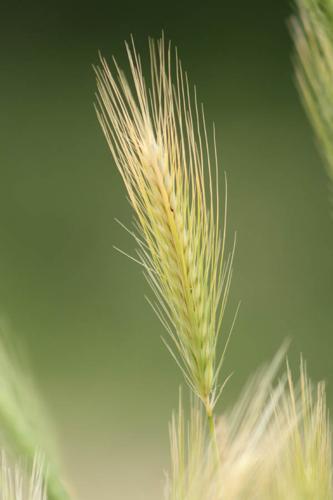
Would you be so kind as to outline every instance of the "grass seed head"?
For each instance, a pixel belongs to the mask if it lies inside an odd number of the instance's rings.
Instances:
[[[225,209],[220,231],[220,205],[218,187],[218,170],[214,135],[209,142],[202,106],[198,105],[195,91],[191,92],[187,77],[178,58],[166,44],[163,38],[157,42],[150,40],[150,85],[144,79],[141,61],[133,43],[126,48],[131,71],[130,84],[116,63],[112,73],[105,60],[101,57],[101,67],[96,69],[98,90],[97,114],[117,166],[125,184],[130,202],[135,212],[137,231],[134,236],[138,245],[139,259],[157,299],[153,307],[170,335],[176,350],[169,349],[182,369],[188,383],[204,403],[208,414],[212,413],[218,394],[217,379],[221,364],[215,353],[231,278],[232,255],[225,260]]]

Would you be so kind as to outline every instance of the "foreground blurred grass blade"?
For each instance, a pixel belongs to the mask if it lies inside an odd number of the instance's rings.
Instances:
[[[25,470],[22,466],[10,464],[7,460],[6,455],[3,453],[1,457],[0,474],[0,500],[47,500],[47,497],[44,478],[44,464],[42,459],[38,456],[36,456],[32,465],[32,470],[29,472]]]
[[[9,349],[6,335],[1,335],[0,340],[0,423],[1,437],[6,445],[19,460],[27,461],[28,465],[32,469],[35,462],[36,451],[40,451],[44,457],[44,468],[46,476],[45,481],[47,496],[49,500],[67,500],[69,497],[60,479],[58,462],[52,435],[50,428],[45,418],[45,412],[40,402],[28,369],[24,370],[18,359]]]

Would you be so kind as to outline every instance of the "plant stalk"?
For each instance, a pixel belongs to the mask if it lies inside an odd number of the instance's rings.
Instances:
[[[215,421],[215,417],[213,413],[214,412],[209,412],[207,411],[208,422],[209,432],[211,440],[211,443],[214,450],[216,461],[216,466],[217,468],[220,464],[220,455],[217,440],[216,430]]]

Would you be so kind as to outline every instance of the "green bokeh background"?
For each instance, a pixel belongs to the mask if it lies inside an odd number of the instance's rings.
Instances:
[[[291,47],[286,21],[290,13],[290,3],[281,1],[193,2],[134,2],[126,1],[62,2],[2,2],[0,39],[0,314],[26,346],[40,387],[58,431],[67,470],[80,499],[160,499],[168,460],[168,418],[176,403],[181,376],[160,340],[163,330],[143,297],[148,290],[138,267],[113,250],[113,245],[133,253],[133,241],[114,221],[115,216],[128,225],[132,218],[123,188],[92,109],[95,89],[92,65],[98,62],[98,49],[108,58],[114,53],[121,65],[125,64],[123,41],[133,32],[139,52],[146,54],[148,34],[157,38],[162,31],[178,46],[181,58],[206,107],[208,121],[215,120],[221,165],[229,177],[229,242],[237,230],[237,247],[234,276],[226,322],[229,326],[238,301],[243,301],[226,362],[225,373],[235,372],[219,408],[230,405],[247,377],[260,363],[271,358],[286,337],[291,338],[290,358],[296,365],[301,351],[305,356],[313,379],[327,379],[328,400],[332,408],[333,242],[333,222],[329,213],[328,182],[309,127],[299,101],[292,76]]]

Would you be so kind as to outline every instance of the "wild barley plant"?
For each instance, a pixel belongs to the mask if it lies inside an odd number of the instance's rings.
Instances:
[[[218,169],[214,134],[212,142],[214,170],[211,165],[211,151],[203,109],[198,106],[195,89],[193,95],[176,52],[173,60],[170,45],[166,50],[163,38],[157,43],[150,41],[151,78],[149,88],[144,78],[140,59],[132,43],[127,49],[132,76],[130,84],[114,60],[115,70],[113,75],[103,57],[101,68],[97,68],[98,101],[97,114],[117,166],[125,184],[136,218],[136,230],[131,232],[138,246],[138,259],[157,298],[154,308],[169,334],[176,349],[168,347],[193,391],[190,419],[187,427],[181,402],[178,416],[174,415],[170,429],[172,467],[166,490],[167,500],[274,500],[333,499],[331,437],[323,385],[312,387],[302,362],[299,384],[294,383],[289,369],[279,382],[274,382],[281,359],[281,353],[251,381],[230,414],[225,412],[220,418],[216,431],[213,413],[217,399],[225,384],[218,380],[229,338],[218,358],[218,338],[231,280],[233,251],[224,263],[226,226],[226,197],[223,217],[219,217]],[[203,403],[214,447],[206,440],[206,423],[198,399]],[[219,227],[221,218],[223,223],[222,232]]]
[[[214,135],[212,159],[203,109],[198,104],[196,96],[191,95],[188,80],[176,55],[174,65],[170,48],[166,51],[163,39],[156,43],[150,40],[151,86],[147,88],[139,57],[134,47],[126,46],[133,80],[131,86],[115,62],[115,77],[110,71],[105,60],[101,58],[102,66],[96,70],[99,95],[97,110],[99,120],[123,180],[136,217],[136,231],[133,235],[138,247],[138,257],[157,299],[153,307],[173,341],[173,348],[167,343],[168,348],[180,367],[189,385],[204,405],[213,434],[214,432],[214,407],[223,387],[218,385],[218,377],[222,366],[225,350],[217,358],[217,346],[232,273],[232,254],[225,260],[226,201],[222,233],[219,226],[220,212],[217,159]]]
[[[214,132],[210,141],[203,111],[175,52],[174,57],[162,38],[158,43],[150,42],[151,73],[149,87],[144,78],[141,63],[133,44],[127,48],[132,77],[130,84],[116,63],[114,77],[103,57],[100,68],[96,69],[99,95],[97,110],[99,120],[123,180],[136,217],[134,231],[130,231],[137,244],[138,260],[158,300],[152,306],[169,334],[172,344],[166,343],[193,393],[188,424],[180,401],[178,415],[174,414],[170,425],[171,467],[164,496],[169,500],[333,500],[332,479],[331,432],[326,406],[324,384],[313,386],[308,378],[304,362],[301,362],[299,382],[294,383],[289,367],[277,378],[285,351],[281,350],[267,367],[262,368],[249,382],[231,411],[224,411],[215,424],[215,407],[225,383],[219,380],[230,332],[220,352],[218,344],[232,273],[233,249],[227,257],[225,247],[227,202],[226,189],[222,217],[218,187],[218,166]],[[50,431],[32,385],[1,343],[0,348],[0,432],[15,459],[23,457],[31,473],[11,468],[3,455],[0,470],[0,500],[66,500],[70,498],[52,445],[49,441]],[[299,84],[326,156],[330,175],[333,171],[333,146],[332,127],[333,105],[330,84],[332,65],[332,1],[298,0],[299,18],[293,22],[297,53],[297,72]],[[36,459],[36,450],[42,450],[44,460]],[[207,440],[207,426],[211,432]]]

